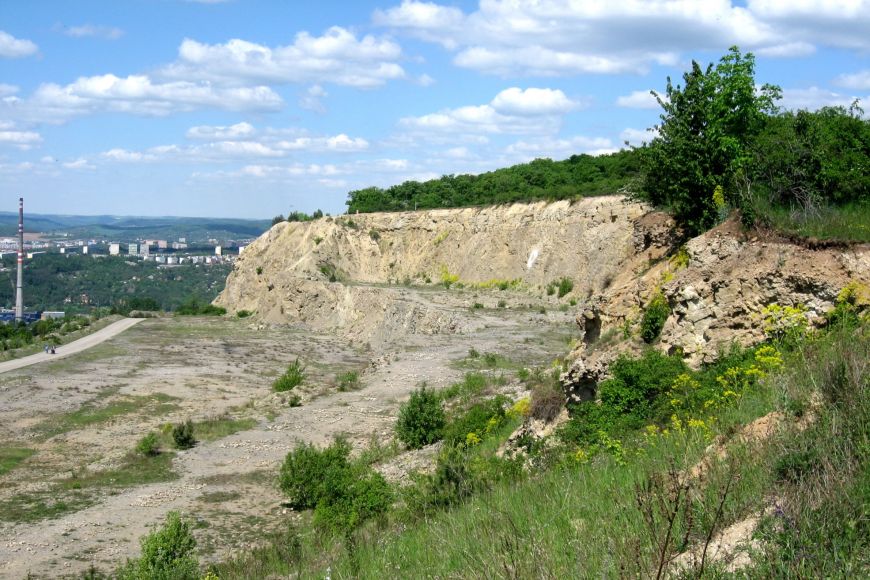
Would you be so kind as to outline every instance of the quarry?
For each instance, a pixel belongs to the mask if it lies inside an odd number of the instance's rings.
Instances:
[[[161,317],[145,320],[114,338],[77,355],[0,375],[0,438],[8,446],[25,450],[28,458],[0,477],[0,577],[77,575],[92,566],[108,569],[139,553],[138,539],[174,509],[192,517],[202,561],[218,561],[256,544],[259,537],[300,516],[286,506],[274,480],[282,459],[299,442],[327,445],[337,434],[346,437],[356,452],[373,445],[391,445],[398,408],[421,383],[437,391],[457,382],[467,370],[483,368],[496,379],[496,391],[518,402],[529,390],[513,376],[518,369],[556,368],[567,400],[589,400],[619,354],[640,352],[640,342],[622,338],[637,334],[644,306],[657,294],[671,307],[654,347],[668,354],[680,353],[693,368],[714,360],[731,342],[750,347],[764,339],[760,313],[772,304],[802,308],[810,325],[820,325],[848,283],[870,284],[870,249],[865,245],[814,245],[743,230],[731,220],[696,238],[682,239],[669,216],[622,196],[602,196],[575,201],[325,217],[310,222],[278,223],[244,250],[215,304],[228,309],[225,317]],[[217,425],[212,439],[168,457],[158,471],[136,471],[131,452],[144,434],[187,419]],[[405,482],[411,471],[432,469],[434,450],[397,453],[374,467],[391,482]],[[270,388],[272,381],[297,359],[307,371],[296,402]],[[354,372],[357,379],[349,389],[339,377]],[[471,353],[488,355],[491,365]]]

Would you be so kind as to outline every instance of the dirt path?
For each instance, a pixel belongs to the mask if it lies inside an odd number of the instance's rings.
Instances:
[[[55,349],[55,354],[49,354],[42,352],[24,357],[0,363],[0,374],[32,365],[64,358],[83,351],[99,344],[123,332],[143,320],[142,318],[123,318],[93,333]]]
[[[552,310],[542,314],[535,308],[468,308],[475,296],[456,293],[409,292],[408,300],[437,302],[439,307],[450,306],[462,316],[464,333],[404,336],[384,351],[364,352],[340,337],[284,327],[268,327],[237,319],[153,319],[82,355],[40,367],[38,373],[24,369],[0,378],[0,445],[33,449],[34,455],[0,478],[0,577],[73,575],[93,564],[106,571],[138,553],[139,539],[170,510],[180,510],[199,523],[196,532],[201,559],[218,559],[244,548],[291,517],[274,482],[281,461],[299,440],[323,444],[342,433],[358,448],[374,437],[383,442],[390,440],[398,406],[422,381],[437,389],[459,380],[466,370],[456,365],[470,350],[499,353],[522,365],[547,364],[564,353],[574,326],[571,312]],[[171,463],[178,479],[151,484],[100,489],[84,509],[62,511],[57,517],[28,522],[12,517],[13,510],[75,480],[117,466],[145,433],[189,417],[196,420],[223,415],[256,420],[254,427],[177,454]],[[307,365],[302,407],[290,407],[269,389],[272,379],[297,357]],[[83,410],[105,409],[133,400],[140,408],[88,425],[71,425],[71,418],[81,419]],[[361,389],[338,392],[335,376],[350,369],[360,372]],[[52,496],[47,503],[68,499]]]

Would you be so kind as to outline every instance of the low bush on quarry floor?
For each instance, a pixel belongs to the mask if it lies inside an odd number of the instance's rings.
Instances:
[[[274,381],[272,386],[274,391],[279,392],[283,392],[288,391],[300,385],[304,381],[305,375],[305,368],[297,358],[287,369],[283,374]]]

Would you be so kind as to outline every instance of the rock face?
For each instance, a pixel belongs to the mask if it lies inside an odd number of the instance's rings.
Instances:
[[[398,284],[436,285],[448,276],[470,285],[516,280],[524,291],[534,291],[564,276],[575,284],[571,295],[581,298],[604,291],[639,254],[662,252],[657,241],[662,238],[647,222],[666,229],[669,221],[644,205],[616,196],[588,198],[572,204],[566,201],[477,208],[336,216],[303,223],[279,223],[244,250],[216,303],[233,312],[248,309],[267,322],[300,322],[319,329],[330,328],[353,337],[372,342],[403,333],[439,333],[463,330],[448,305],[440,308],[430,300],[421,301]]]
[[[672,309],[655,347],[667,353],[681,352],[692,367],[715,360],[719,352],[734,342],[746,346],[756,344],[765,338],[763,331],[763,309],[772,304],[802,308],[810,325],[822,324],[824,313],[833,308],[839,293],[850,281],[870,285],[870,246],[865,244],[842,248],[811,248],[776,239],[763,240],[745,235],[734,220],[721,226],[688,241],[684,248],[689,260],[685,266],[666,260],[650,266],[635,260],[611,287],[581,304],[577,322],[588,338],[591,330],[599,337],[618,336],[617,341],[604,345],[586,339],[571,354],[572,365],[562,377],[569,399],[588,398],[595,385],[606,377],[609,364],[620,352],[638,352],[642,345],[636,336],[643,308],[654,293],[662,292]],[[634,340],[621,340],[623,335],[634,335]]]

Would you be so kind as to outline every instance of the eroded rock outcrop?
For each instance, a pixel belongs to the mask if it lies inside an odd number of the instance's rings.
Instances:
[[[303,223],[279,223],[244,250],[216,303],[232,312],[247,310],[256,312],[260,321],[303,323],[317,329],[329,328],[372,344],[407,333],[463,332],[464,328],[448,304],[440,308],[435,300],[419,300],[401,285],[436,285],[444,279],[454,279],[466,284],[496,284],[515,280],[518,292],[542,296],[542,287],[565,276],[573,281],[572,297],[582,298],[605,291],[633,261],[662,255],[671,220],[644,205],[615,195],[570,202],[519,204],[494,207],[334,216]]]

